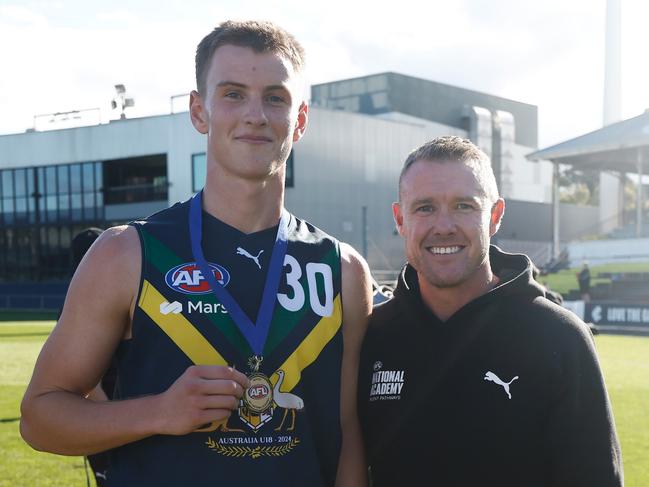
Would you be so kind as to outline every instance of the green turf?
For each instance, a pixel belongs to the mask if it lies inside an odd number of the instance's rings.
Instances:
[[[33,365],[41,345],[52,328],[54,322],[0,323],[0,427],[0,487],[29,486],[86,486],[82,459],[75,457],[65,457],[35,452],[22,441],[18,432],[19,404],[32,371]],[[612,403],[618,432],[622,446],[626,485],[630,487],[639,487],[649,485],[649,401],[649,337],[635,337],[600,335],[595,340]]]
[[[577,268],[565,269],[557,273],[539,276],[538,281],[546,284],[553,290],[565,295],[571,290],[578,290],[578,286],[576,274],[581,270],[581,266]],[[596,274],[603,273],[630,272],[649,272],[649,262],[644,262],[640,263],[628,263],[608,264],[591,267],[591,287],[595,287],[599,283],[608,283],[611,279],[603,278],[598,278]]]
[[[596,337],[596,345],[612,404],[618,433],[622,446],[622,453],[625,469],[625,484],[629,487],[649,486],[649,337],[640,337],[601,335]]]
[[[0,487],[33,486],[63,486],[78,487],[87,486],[82,457],[65,457],[36,452],[24,443],[19,434],[20,403],[31,374],[35,360],[45,339],[53,326],[53,322],[15,323],[0,323],[0,400]]]

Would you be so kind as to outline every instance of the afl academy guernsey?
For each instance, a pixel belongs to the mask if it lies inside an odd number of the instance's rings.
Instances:
[[[202,431],[182,436],[157,435],[120,447],[112,452],[109,485],[276,486],[328,486],[334,484],[340,448],[340,381],[342,350],[341,266],[338,241],[290,214],[287,248],[274,311],[259,370],[269,380],[249,390],[261,406],[253,411],[243,401],[226,422],[209,425]],[[122,343],[117,352],[118,375],[115,398],[124,399],[165,392],[190,365],[231,365],[248,374],[252,371],[248,359],[255,354],[224,306],[215,296],[192,256],[188,226],[189,202],[184,202],[133,224],[140,235],[143,263],[139,295],[133,319],[132,338]],[[202,251],[215,278],[226,288],[254,324],[278,227],[246,235],[203,212]]]

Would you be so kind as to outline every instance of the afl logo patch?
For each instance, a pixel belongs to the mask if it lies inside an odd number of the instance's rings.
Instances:
[[[255,414],[259,414],[265,412],[272,406],[273,398],[273,390],[272,385],[268,377],[260,373],[254,373],[249,376],[251,386],[244,391],[243,401],[248,410]]]
[[[186,294],[197,295],[211,293],[211,289],[207,280],[202,274],[198,266],[195,262],[190,262],[179,265],[169,270],[165,276],[165,283],[173,290]],[[223,267],[209,262],[208,264],[215,278],[221,285],[226,286],[230,280],[229,272]]]

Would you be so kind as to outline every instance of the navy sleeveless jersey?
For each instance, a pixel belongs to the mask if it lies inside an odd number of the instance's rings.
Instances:
[[[340,252],[338,242],[318,229],[291,215],[287,250],[274,313],[260,369],[270,380],[272,391],[257,391],[272,397],[266,410],[253,414],[242,402],[226,423],[209,425],[208,430],[181,436],[158,435],[112,450],[108,485],[205,486],[235,485],[246,486],[328,486],[334,484],[341,444],[340,417],[340,381],[342,350],[342,318]],[[115,394],[118,400],[163,392],[191,365],[234,365],[238,370],[249,372],[248,359],[254,353],[224,307],[214,296],[192,257],[188,229],[189,203],[184,201],[143,221],[134,222],[141,239],[143,262],[140,290],[133,320],[132,338],[121,344],[116,355],[118,375]],[[277,228],[246,235],[203,213],[203,252],[215,276],[230,292],[250,318],[255,321]]]

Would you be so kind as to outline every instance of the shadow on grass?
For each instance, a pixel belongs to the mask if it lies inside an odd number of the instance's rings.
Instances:
[[[58,317],[58,311],[20,311],[0,310],[0,322],[7,321],[28,321],[51,320],[56,320]]]
[[[20,417],[16,417],[14,418],[0,418],[0,423],[9,423],[16,422],[20,420]]]

